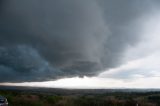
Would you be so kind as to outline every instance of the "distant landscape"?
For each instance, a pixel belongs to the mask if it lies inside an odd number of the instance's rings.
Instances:
[[[9,105],[14,106],[160,106],[160,90],[156,89],[64,89],[48,88],[44,88],[24,87],[13,87],[1,86],[0,89],[0,95],[5,97],[8,99]]]

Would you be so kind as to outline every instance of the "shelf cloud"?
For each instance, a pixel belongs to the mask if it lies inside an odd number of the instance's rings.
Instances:
[[[132,46],[138,44],[140,41],[140,27],[138,19],[152,10],[152,6],[150,1],[141,1],[137,0],[133,1],[123,0],[120,1],[114,0],[67,0],[7,0],[1,0],[0,3],[0,82],[25,82],[53,80],[66,77],[82,76],[93,76],[97,75],[107,69],[112,68],[118,66],[122,63],[123,55],[129,45]]]

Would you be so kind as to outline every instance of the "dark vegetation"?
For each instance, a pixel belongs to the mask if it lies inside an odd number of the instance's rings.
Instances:
[[[160,92],[158,91],[135,90],[88,90],[75,90],[57,89],[48,89],[36,88],[30,89],[32,88],[28,88],[18,89],[20,88],[12,89],[8,89],[0,88],[0,95],[5,96],[8,100],[10,106],[160,106]]]

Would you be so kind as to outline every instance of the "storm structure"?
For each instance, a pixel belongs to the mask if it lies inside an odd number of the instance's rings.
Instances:
[[[44,81],[53,80],[66,77],[82,76],[95,76],[107,69],[113,68],[118,66],[125,62],[124,57],[124,53],[128,47],[136,46],[141,41],[140,30],[141,25],[139,24],[139,20],[153,10],[153,2],[159,3],[155,0],[151,1],[147,0],[143,1],[137,0],[132,1],[126,0],[1,0],[0,3],[0,82],[21,82]]]

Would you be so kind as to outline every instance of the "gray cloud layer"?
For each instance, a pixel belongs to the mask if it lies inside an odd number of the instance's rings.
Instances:
[[[0,82],[14,82],[33,81],[37,81],[50,80],[64,77],[77,76],[91,76],[95,75],[99,73],[104,69],[113,67],[119,65],[122,53],[127,45],[134,45],[138,39],[136,25],[132,24],[132,20],[133,21],[140,16],[139,15],[147,11],[149,7],[148,2],[141,2],[138,0],[133,1],[123,0],[119,1],[115,0],[109,0],[40,0],[1,0],[0,3]]]

